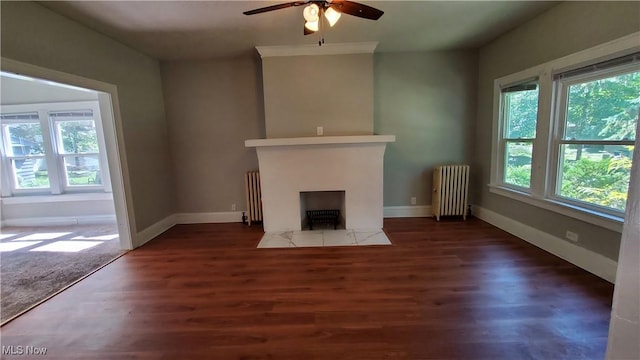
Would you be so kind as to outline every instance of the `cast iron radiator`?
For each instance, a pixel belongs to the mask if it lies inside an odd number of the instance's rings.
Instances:
[[[465,221],[467,216],[468,196],[469,172],[470,168],[469,165],[446,165],[435,167],[433,177],[432,209],[437,221],[439,221],[441,216],[454,215],[462,215]]]

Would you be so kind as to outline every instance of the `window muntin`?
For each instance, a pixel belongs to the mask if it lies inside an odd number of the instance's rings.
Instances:
[[[537,82],[533,81],[508,87],[501,90],[502,120],[504,132],[502,138],[502,150],[504,154],[502,169],[502,182],[507,185],[529,189],[531,185],[531,177],[533,146],[536,136],[536,125],[538,113],[538,89]]]
[[[562,134],[557,140],[557,161],[554,196],[587,209],[618,215],[624,213],[630,177],[631,161],[640,102],[640,66],[636,65],[616,67],[575,77],[556,79],[556,85],[559,90],[557,103],[562,105],[557,121]]]

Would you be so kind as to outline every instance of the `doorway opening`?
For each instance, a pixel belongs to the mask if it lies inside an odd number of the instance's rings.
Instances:
[[[0,145],[2,173],[2,198],[0,204],[0,234],[2,323],[7,322],[115,259],[132,247],[130,221],[118,148],[119,137],[117,131],[117,95],[115,86],[10,60],[3,58],[1,77]]]

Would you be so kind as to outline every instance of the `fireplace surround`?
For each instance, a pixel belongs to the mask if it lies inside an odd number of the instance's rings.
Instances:
[[[300,219],[301,210],[300,193],[315,191],[334,191],[338,189],[345,191],[345,198],[346,228],[380,230],[383,225],[383,161],[386,144],[395,141],[395,135],[364,135],[362,136],[338,136],[245,140],[245,147],[256,147],[259,165],[263,211],[263,224],[265,232],[301,231],[302,227]]]

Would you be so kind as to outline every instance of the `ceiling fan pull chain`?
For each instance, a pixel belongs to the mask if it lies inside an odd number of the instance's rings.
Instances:
[[[324,43],[323,32],[324,25],[323,23],[324,7],[321,7],[321,8],[319,16],[319,32],[318,30],[319,37],[318,44],[320,47]]]
[[[318,41],[318,46],[322,46],[323,43],[324,45],[324,12],[325,10],[323,6],[321,11],[320,9],[320,19],[318,20],[320,23],[320,31],[318,31],[320,34],[320,38]]]

